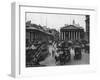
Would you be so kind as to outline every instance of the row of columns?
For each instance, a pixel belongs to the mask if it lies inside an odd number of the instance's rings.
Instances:
[[[79,31],[64,31],[66,32],[61,32],[61,39],[64,40],[80,40],[80,36],[81,32]]]
[[[41,39],[42,35],[32,32],[30,32],[30,41],[37,40]]]
[[[61,40],[80,40],[80,37],[81,31],[63,31],[65,32],[61,32]],[[38,40],[42,38],[40,37],[44,37],[40,34],[37,34],[33,32],[30,32],[30,41],[34,40]]]

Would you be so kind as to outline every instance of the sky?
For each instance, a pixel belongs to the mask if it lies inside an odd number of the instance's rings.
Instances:
[[[83,15],[78,15],[72,14],[74,15],[70,14],[72,15],[68,14],[65,15],[61,14],[50,14],[36,13],[26,13],[26,21],[30,21],[31,19],[31,23],[36,24],[38,24],[39,26],[39,24],[43,26],[47,26],[49,28],[55,28],[56,30],[60,30],[60,28],[64,26],[66,24],[71,25],[69,24],[73,24],[73,19],[75,22],[75,24],[79,24],[80,26],[84,28],[85,31],[85,16]]]

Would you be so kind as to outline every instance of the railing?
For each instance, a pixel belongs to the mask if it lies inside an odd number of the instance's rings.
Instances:
[[[31,61],[36,62],[37,62],[39,56],[41,52],[41,46],[40,46],[33,56],[33,60]]]

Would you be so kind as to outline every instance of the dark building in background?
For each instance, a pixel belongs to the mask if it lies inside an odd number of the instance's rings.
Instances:
[[[90,16],[88,15],[86,15],[86,21],[85,19],[86,25],[86,39],[89,43],[90,31],[89,33],[90,29]]]

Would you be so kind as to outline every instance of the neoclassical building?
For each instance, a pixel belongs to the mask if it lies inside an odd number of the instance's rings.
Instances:
[[[60,39],[63,40],[71,40],[72,41],[79,40],[83,39],[84,35],[84,29],[81,27],[73,25],[66,25],[66,26],[61,28],[60,31],[60,36],[61,34]]]
[[[43,41],[47,41],[53,38],[53,35],[47,31],[42,28],[42,26],[34,24],[31,24],[31,22],[26,22],[26,40],[29,40],[31,42],[36,40]]]

